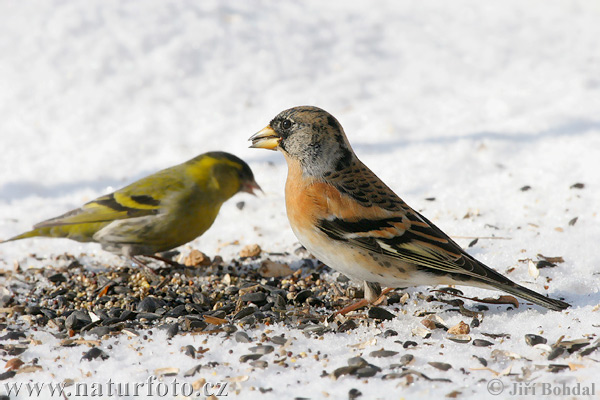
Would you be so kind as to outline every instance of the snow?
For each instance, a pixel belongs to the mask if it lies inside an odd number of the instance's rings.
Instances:
[[[0,147],[0,239],[26,231],[35,223],[60,214],[148,174],[214,149],[232,152],[249,163],[266,194],[255,198],[242,193],[224,205],[212,229],[181,250],[195,248],[230,260],[244,245],[257,243],[268,252],[291,252],[299,246],[286,220],[283,189],[287,169],[281,154],[248,148],[247,138],[267,124],[279,111],[298,105],[317,105],[337,116],[358,156],[409,204],[466,247],[473,237],[502,237],[508,239],[481,239],[468,252],[504,273],[514,266],[510,278],[554,297],[563,297],[574,306],[563,314],[527,307],[507,311],[505,306],[486,314],[485,331],[510,333],[512,341],[494,346],[548,364],[540,350],[526,345],[522,335],[541,332],[553,343],[563,334],[566,340],[598,335],[600,292],[599,216],[600,126],[600,5],[589,1],[376,1],[171,1],[140,1],[92,0],[85,2],[0,2]],[[287,370],[276,366],[250,372],[248,365],[238,363],[240,352],[249,345],[227,341],[233,353],[222,347],[223,336],[177,336],[169,340],[156,329],[152,340],[112,338],[109,360],[81,361],[82,347],[57,347],[58,340],[46,332],[31,333],[43,343],[22,355],[25,360],[38,358],[45,371],[18,375],[10,382],[60,382],[73,377],[82,382],[144,382],[155,369],[170,365],[186,370],[199,363],[179,351],[186,343],[211,349],[202,360],[230,363],[203,377],[214,382],[248,374],[250,380],[239,383],[239,398],[345,397],[356,387],[364,398],[440,398],[457,389],[461,398],[491,398],[486,381],[496,377],[490,372],[469,370],[480,366],[473,354],[489,359],[491,349],[449,342],[436,330],[426,346],[414,351],[416,368],[431,377],[451,378],[452,383],[420,380],[405,388],[395,380],[320,377],[346,364],[347,358],[382,348],[409,353],[393,342],[410,340],[421,319],[412,314],[427,305],[413,297],[396,319],[347,333],[325,334],[323,340],[307,338],[299,331],[285,332],[296,339],[289,349],[295,355],[309,348],[329,355],[329,363],[301,357]],[[0,270],[12,269],[15,261],[34,268],[48,264],[29,255],[86,254],[101,261],[124,262],[94,245],[55,239],[33,239],[0,245]],[[598,382],[598,352],[585,359],[556,360],[581,364],[584,368],[554,374],[541,370],[534,373],[538,382]],[[539,255],[564,257],[565,262],[533,279],[521,260]],[[428,366],[429,361],[450,362],[454,367],[445,373]],[[501,365],[519,373],[523,360],[507,360]],[[368,359],[383,369],[398,359]],[[468,296],[492,294],[475,288],[462,288]],[[398,337],[375,336],[388,329],[398,330]],[[451,326],[462,319],[455,313],[447,318]],[[198,379],[179,376],[178,382],[191,382]],[[366,341],[365,349],[347,347]],[[272,326],[273,334],[283,333],[282,327]],[[273,388],[263,394],[250,388]],[[241,211],[235,205],[239,200],[247,204]],[[570,188],[580,181],[584,189]]]

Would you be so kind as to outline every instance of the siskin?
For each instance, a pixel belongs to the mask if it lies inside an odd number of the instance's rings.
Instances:
[[[169,250],[184,244],[200,236],[211,227],[223,203],[240,191],[253,194],[255,189],[260,189],[249,166],[236,156],[225,152],[207,152],[184,163],[165,169],[143,178],[121,189],[93,200],[79,208],[35,225],[32,230],[6,240],[11,241],[34,237],[67,238],[81,242],[97,242],[107,251],[128,257],[143,265],[135,256],[147,256],[159,259],[155,254]]]

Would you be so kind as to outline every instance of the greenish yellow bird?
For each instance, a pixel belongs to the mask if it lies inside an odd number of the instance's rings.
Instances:
[[[128,257],[141,264],[135,257],[140,255],[161,259],[154,254],[169,250],[193,240],[208,230],[213,223],[223,203],[240,191],[254,194],[254,190],[260,190],[248,165],[238,157],[225,152],[207,152],[181,164],[165,169],[143,178],[121,189],[93,200],[79,208],[35,225],[34,229],[6,240],[11,241],[34,237],[67,238],[81,242],[97,242],[107,251]]]

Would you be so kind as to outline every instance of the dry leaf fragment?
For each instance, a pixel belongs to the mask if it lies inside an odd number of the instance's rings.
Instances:
[[[206,315],[205,314],[204,318],[207,323],[215,325],[221,325],[226,323],[229,322],[225,319],[220,318],[212,316]]]
[[[562,263],[564,262],[564,258],[561,256],[555,256],[553,257],[545,256],[541,254],[537,254],[537,257],[542,259],[550,263],[556,264],[558,263]]]
[[[18,358],[12,358],[6,362],[5,367],[8,371],[15,371],[19,369],[23,364],[24,366],[24,362]]]

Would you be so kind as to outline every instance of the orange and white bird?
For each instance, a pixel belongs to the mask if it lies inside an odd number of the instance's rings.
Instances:
[[[550,298],[517,284],[473,258],[448,236],[426,218],[410,207],[357,158],[339,122],[327,112],[317,107],[303,106],[284,110],[272,120],[268,126],[250,138],[253,147],[282,151],[289,166],[285,190],[287,214],[293,231],[301,243],[322,262],[352,278],[365,282],[365,299],[372,303],[381,294],[381,285],[391,288],[425,285],[465,285],[501,290],[552,310],[561,310],[571,306],[565,302]]]

